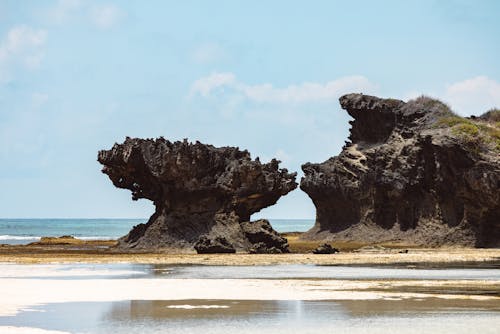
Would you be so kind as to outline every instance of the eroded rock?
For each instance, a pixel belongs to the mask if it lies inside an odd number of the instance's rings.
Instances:
[[[267,220],[263,219],[251,222],[245,222],[241,224],[243,230],[246,238],[253,244],[251,251],[253,253],[287,253],[289,252],[287,239],[283,237],[273,229]]]
[[[235,253],[236,251],[234,247],[223,237],[218,236],[210,240],[207,236],[203,236],[195,243],[194,248],[199,254],[203,254],[226,253]]]
[[[249,221],[251,214],[276,203],[279,198],[296,188],[295,174],[279,168],[279,161],[274,159],[270,162],[263,164],[258,159],[252,160],[248,151],[243,151],[233,147],[223,147],[219,148],[201,143],[173,142],[160,138],[155,140],[149,139],[126,138],[124,144],[115,144],[111,150],[99,151],[98,160],[103,166],[102,172],[107,174],[116,187],[130,189],[134,200],[145,198],[153,201],[156,208],[154,213],[146,224],[137,225],[127,235],[120,239],[118,247],[140,249],[179,248],[192,248],[203,236],[212,241],[221,236],[236,250],[248,250],[253,246],[241,224]]]
[[[483,247],[500,247],[500,174],[498,134],[498,124],[487,120],[492,117],[467,120],[453,115],[445,105],[438,101],[423,97],[407,102],[391,99],[385,99],[359,94],[350,94],[340,97],[341,106],[354,118],[349,139],[339,155],[319,164],[306,163],[302,167],[305,175],[301,182],[301,189],[307,193],[314,203],[317,209],[315,226],[302,237],[317,240],[344,240],[368,242],[400,241],[427,246],[436,246],[448,244]]]
[[[332,247],[330,244],[324,243],[320,245],[319,246],[311,252],[314,254],[332,254],[339,253],[339,249]]]

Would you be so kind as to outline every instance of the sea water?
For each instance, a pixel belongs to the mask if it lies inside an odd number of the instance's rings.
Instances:
[[[70,235],[84,240],[109,239],[116,239],[126,234],[132,227],[141,223],[146,223],[147,219],[142,219],[0,219],[0,244],[25,244],[37,241],[44,236],[56,237],[57,236]],[[312,227],[315,222],[311,219],[270,219],[269,221],[278,232],[302,232],[306,231]]]

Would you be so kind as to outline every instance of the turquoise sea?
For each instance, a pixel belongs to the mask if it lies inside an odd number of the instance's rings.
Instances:
[[[37,241],[43,236],[55,236],[70,235],[84,240],[103,239],[116,239],[126,234],[134,226],[138,224],[147,222],[147,219],[39,219],[2,219],[0,221],[0,244],[25,244]],[[304,232],[311,228],[315,221],[311,219],[270,219],[269,221],[278,232]]]

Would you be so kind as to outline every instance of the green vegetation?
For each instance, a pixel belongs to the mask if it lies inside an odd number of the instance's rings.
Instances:
[[[484,146],[493,146],[496,150],[500,151],[500,121],[496,121],[495,117],[500,117],[500,111],[496,109],[494,112],[490,111],[487,117],[483,118],[484,115],[473,120],[460,117],[456,115],[443,117],[437,120],[435,127],[440,128],[451,128],[451,133],[462,141],[471,146],[475,151],[479,151],[480,148]],[[495,120],[494,122],[490,122],[489,120]]]
[[[440,118],[436,123],[436,127],[452,127],[459,124],[464,125],[468,124],[472,125],[473,123],[469,120],[455,115],[453,116],[449,116]]]
[[[500,109],[497,109],[495,108],[488,111],[479,117],[481,119],[486,121],[495,122],[498,128],[498,123],[500,123]]]
[[[442,113],[443,114],[454,115],[454,114],[449,106],[441,101],[432,98],[424,95],[423,95],[414,100],[416,101],[414,102],[420,103],[423,107],[425,109],[431,111],[437,111]]]
[[[475,124],[469,123],[459,123],[452,127],[451,133],[468,144],[472,145],[475,148],[479,148],[483,141],[483,137],[480,134],[479,128]]]
[[[452,111],[448,105],[438,100],[423,95],[411,101],[419,107],[438,117],[431,119],[432,128],[450,128],[450,133],[457,138],[470,147],[476,154],[482,150],[493,148],[500,152],[500,109],[495,108],[490,110],[478,117],[465,118],[459,116]]]
[[[477,137],[479,134],[479,127],[473,124],[463,123],[456,126],[454,127],[452,131],[455,134],[460,135],[464,135],[473,137]]]

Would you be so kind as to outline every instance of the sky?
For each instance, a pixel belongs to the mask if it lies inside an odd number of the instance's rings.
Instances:
[[[162,136],[172,141],[186,139],[221,146],[237,146],[266,162],[275,156],[282,161],[281,166],[301,174],[300,166],[306,162],[321,162],[339,153],[349,133],[349,117],[339,106],[338,97],[345,93],[356,92],[406,100],[424,94],[443,100],[461,115],[480,114],[493,107],[500,107],[500,1],[433,1],[429,0],[409,1],[262,1],[182,1],[0,0],[0,218],[78,217],[143,218],[151,215],[155,209],[148,200],[132,201],[130,191],[113,187],[96,160],[98,150],[107,149],[127,136],[152,138]],[[314,219],[315,209],[307,195],[298,189],[252,217]]]

